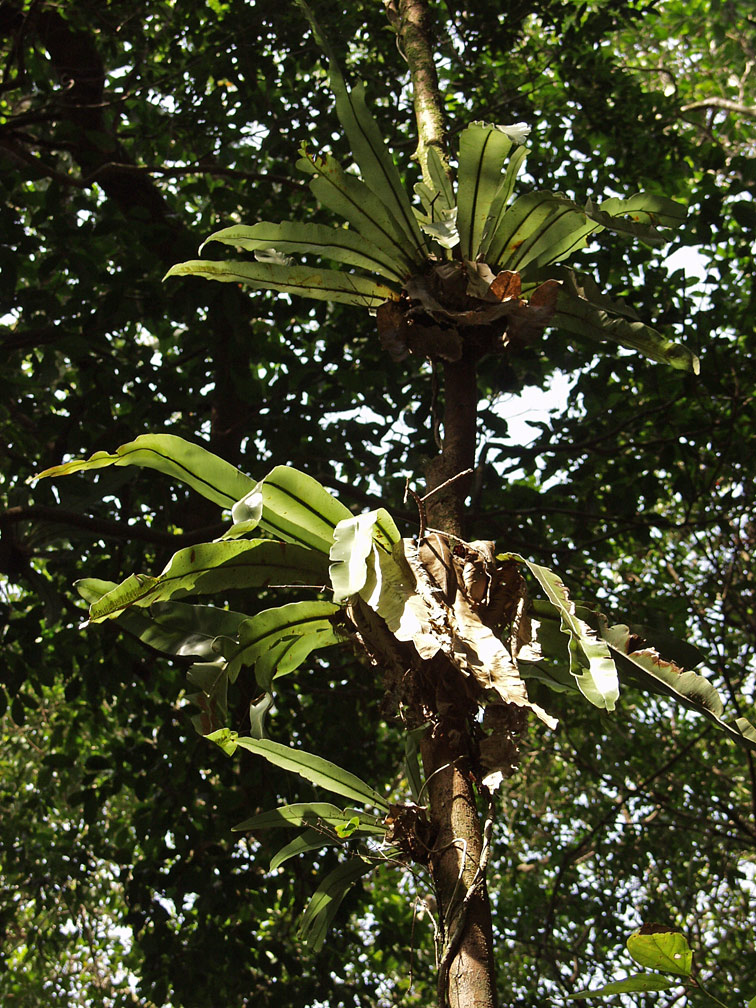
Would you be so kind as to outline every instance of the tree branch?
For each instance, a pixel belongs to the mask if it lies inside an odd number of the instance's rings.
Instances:
[[[756,118],[756,107],[747,106],[739,102],[724,98],[718,97],[712,97],[704,99],[681,106],[680,112],[685,113],[699,109],[720,109],[736,113],[751,118]]]

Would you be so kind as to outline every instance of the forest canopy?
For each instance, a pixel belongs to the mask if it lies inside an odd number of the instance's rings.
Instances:
[[[150,471],[114,468],[30,487],[28,478],[51,466],[160,432],[197,442],[257,479],[278,464],[294,466],[318,480],[355,514],[385,505],[405,536],[416,535],[419,518],[405,485],[420,491],[438,443],[439,373],[429,362],[391,359],[378,340],[375,318],[356,308],[186,278],[161,280],[174,263],[194,259],[203,238],[229,224],[297,220],[334,225],[296,166],[300,144],[348,162],[324,56],[297,6],[258,0],[146,0],[107,3],[6,0],[0,11],[4,63],[0,101],[0,341],[5,393],[0,402],[0,632],[3,644],[0,873],[0,997],[5,1005],[377,1005],[429,1005],[435,992],[433,934],[417,875],[384,870],[350,890],[321,953],[304,955],[296,933],[302,907],[336,861],[333,853],[297,857],[270,871],[279,836],[233,833],[232,827],[267,808],[313,798],[308,785],[253,758],[229,760],[194,731],[184,660],[170,661],[112,626],[80,628],[87,611],[72,585],[83,577],[117,580],[133,571],[159,571],[176,550],[220,537],[229,526],[215,506]],[[499,549],[557,569],[574,599],[595,600],[613,619],[672,634],[702,652],[704,672],[737,716],[753,718],[755,621],[753,592],[754,404],[754,18],[749,3],[543,0],[493,12],[489,2],[429,3],[450,150],[471,121],[530,126],[524,190],[557,190],[576,201],[651,192],[686,205],[686,220],[662,250],[598,234],[580,256],[603,290],[701,357],[700,376],[660,366],[626,350],[608,354],[556,327],[512,357],[489,357],[478,375],[478,447],[466,510],[468,539],[495,539]],[[520,740],[521,767],[498,791],[489,878],[501,1004],[539,1004],[633,969],[623,945],[630,930],[654,922],[686,933],[706,987],[729,1006],[752,997],[756,771],[752,758],[701,717],[666,700],[626,689],[613,715],[534,689],[561,724],[553,735],[529,720]],[[281,685],[268,720],[272,737],[321,753],[369,781],[393,781],[400,737],[375,670],[347,649],[320,652]],[[315,5],[349,82],[361,81],[409,191],[420,179],[408,65],[382,4]],[[228,695],[230,722],[242,726],[256,687],[241,678]],[[534,390],[567,389],[521,433]],[[263,590],[238,602],[259,611],[272,603]],[[634,1004],[665,1004],[652,994],[634,996]]]

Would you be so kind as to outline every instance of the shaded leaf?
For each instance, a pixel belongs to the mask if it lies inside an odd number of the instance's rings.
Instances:
[[[299,935],[309,948],[317,952],[322,948],[328,929],[340,905],[350,888],[364,875],[373,869],[372,863],[356,858],[341,864],[326,876],[313,895],[303,915],[299,931]]]
[[[254,251],[272,248],[285,254],[314,253],[325,258],[381,275],[390,280],[401,281],[402,275],[389,256],[376,247],[370,246],[360,234],[349,230],[311,223],[279,223],[261,222],[251,226],[235,225],[216,232],[206,239],[200,249],[211,242],[218,242],[248,251]]]
[[[598,988],[580,991],[567,996],[569,1000],[576,1000],[627,993],[668,990],[675,986],[675,982],[658,974],[638,973],[629,976],[622,980],[610,982]]]
[[[245,285],[254,290],[274,290],[280,293],[295,294],[313,299],[337,302],[368,308],[376,308],[385,301],[397,297],[396,291],[365,276],[334,270],[320,270],[305,266],[289,266],[276,263],[191,260],[173,265],[165,277],[187,275],[200,276],[206,279]]]
[[[257,740],[239,737],[232,733],[233,739],[208,737],[224,747],[224,751],[232,743],[262,757],[277,766],[301,776],[317,786],[355,801],[387,810],[389,805],[379,794],[356,776],[321,757],[268,740]]]
[[[261,689],[268,691],[273,678],[294,671],[314,650],[340,643],[341,639],[334,631],[332,618],[339,610],[337,606],[329,602],[317,600],[290,603],[261,611],[253,617],[245,619],[238,627],[238,641],[228,642],[224,650],[228,663],[229,677],[233,683],[243,665],[254,665],[257,682]]]
[[[131,606],[146,606],[171,599],[176,595],[207,594],[249,587],[260,587],[284,583],[305,584],[325,583],[326,563],[318,553],[295,544],[275,542],[271,540],[239,540],[201,544],[181,550],[172,557],[161,574],[156,577],[135,573],[98,600],[90,609],[89,622],[96,622],[115,617]]]
[[[697,356],[683,346],[673,342],[654,329],[642,323],[619,317],[612,318],[607,312],[608,299],[602,296],[602,306],[598,307],[586,298],[586,278],[563,266],[557,276],[562,282],[553,323],[582,339],[586,338],[602,342],[611,341],[638,352],[652,360],[670,365],[674,368],[699,373],[700,365]],[[616,315],[623,314],[620,308]]]
[[[644,690],[673,697],[684,705],[702,714],[722,729],[733,739],[745,748],[756,751],[756,728],[747,719],[739,717],[727,722],[723,718],[724,704],[716,688],[703,676],[693,671],[686,671],[671,661],[667,661],[652,647],[632,633],[628,626],[621,624],[609,627],[604,617],[599,616],[599,632],[610,646],[623,679]]]
[[[337,845],[341,843],[339,837],[324,833],[314,829],[307,829],[279,850],[270,861],[270,870],[274,871],[291,858],[311,850],[318,850],[329,845]]]

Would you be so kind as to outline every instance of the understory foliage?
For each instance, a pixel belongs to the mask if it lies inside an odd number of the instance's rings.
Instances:
[[[2,352],[7,360],[0,551],[4,668],[2,868],[3,1003],[202,1004],[427,1004],[433,999],[433,944],[419,854],[423,782],[412,776],[421,717],[410,718],[407,748],[392,714],[409,700],[354,655],[367,638],[358,621],[380,610],[381,556],[404,572],[408,612],[442,603],[427,646],[456,654],[454,634],[477,641],[460,676],[472,711],[482,704],[479,778],[499,773],[489,870],[502,1001],[530,1003],[621,978],[613,959],[630,929],[651,921],[688,936],[701,985],[728,1005],[746,1001],[756,969],[749,907],[754,849],[753,759],[720,730],[743,731],[753,696],[752,486],[753,160],[748,138],[747,9],[700,7],[694,33],[672,3],[642,14],[632,3],[522,6],[492,18],[489,4],[437,9],[442,86],[459,156],[457,190],[423,191],[416,258],[341,264],[373,286],[351,299],[377,308],[378,322],[352,304],[281,299],[266,289],[312,263],[244,262],[261,282],[252,298],[234,285],[159,278],[228,221],[238,248],[289,256],[284,221],[302,221],[323,198],[326,170],[358,153],[334,133],[330,93],[298,10],[265,3],[3,4],[5,66],[0,135],[4,204]],[[436,450],[439,376],[424,357],[454,358],[471,310],[504,320],[479,377],[481,440],[469,496],[470,543],[433,540],[437,559],[412,557],[420,515],[402,500]],[[522,193],[593,231],[573,287],[548,256],[485,259],[490,272],[472,270],[488,216],[457,234],[467,251],[455,260],[455,219],[465,221],[464,155],[483,140],[499,145],[499,171],[522,147],[488,124],[526,120],[533,129]],[[391,138],[404,194],[418,178],[400,60],[379,4],[320,11],[326,35],[356,39],[348,70],[364,81],[382,134]],[[173,470],[167,479],[123,466],[123,455],[102,453],[97,482],[76,478],[26,486],[25,479],[54,462],[133,442],[148,430],[182,438],[180,452],[212,451],[235,482],[214,498]],[[271,581],[264,557],[277,534],[247,495],[264,492],[275,472],[327,486],[331,521],[281,581]],[[646,215],[689,205],[674,242],[699,246],[698,277],[668,272],[651,248],[608,232],[625,218],[611,213],[635,190],[647,193]],[[652,318],[677,370],[614,354],[575,333],[550,281],[597,310],[626,334]],[[522,728],[515,776],[496,681],[480,683],[474,659],[488,630],[524,685],[528,703],[560,721],[554,733],[536,716]],[[573,375],[565,407],[515,439],[516,393],[566,371]],[[576,702],[596,667],[585,648],[602,642],[620,677],[622,694],[597,706]],[[195,562],[211,547],[225,625],[170,592],[204,591]],[[686,698],[710,721],[667,699],[681,681],[636,647],[643,637],[676,669],[705,661]],[[280,741],[334,760],[316,779],[281,770]],[[262,560],[244,586],[223,581],[222,553]],[[280,651],[258,645],[282,602],[299,634],[279,637]],[[278,758],[226,757],[197,734],[191,722],[224,743]],[[83,632],[69,585],[80,577],[94,626]],[[317,948],[329,921],[334,931],[318,955],[301,956],[301,912],[316,892],[302,936]],[[292,169],[291,153],[303,139],[314,197]],[[545,658],[537,659],[517,628],[527,607]],[[311,239],[349,233],[321,210]],[[498,350],[522,318],[517,357]],[[493,609],[491,587],[508,587],[510,608]],[[674,56],[682,30],[701,58]],[[110,579],[125,571],[151,571],[120,587]],[[302,829],[282,850],[281,824]],[[571,611],[569,598],[598,604]]]

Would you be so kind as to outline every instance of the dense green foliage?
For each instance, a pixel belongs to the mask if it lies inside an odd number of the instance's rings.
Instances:
[[[292,165],[300,141],[344,157],[320,55],[295,8],[261,1],[10,3],[0,7],[4,60],[1,137],[0,352],[3,358],[0,555],[4,687],[0,854],[3,1004],[312,1005],[428,1004],[433,971],[427,921],[414,913],[415,883],[389,872],[349,896],[337,920],[337,938],[317,957],[303,958],[294,938],[297,913],[330,862],[297,857],[272,874],[267,836],[239,841],[230,826],[280,801],[311,800],[311,791],[252,759],[229,761],[195,734],[184,699],[184,670],[105,628],[81,632],[71,585],[76,578],[159,569],[176,549],[221,533],[217,511],[150,475],[121,469],[29,489],[24,479],[46,466],[160,430],[196,439],[253,474],[285,461],[311,473],[355,511],[373,505],[378,491],[410,534],[417,518],[401,503],[406,475],[418,483],[434,446],[434,377],[414,360],[393,364],[381,350],[370,318],[349,306],[317,305],[195,281],[159,282],[172,263],[195,256],[197,239],[232,221],[303,219],[313,201]],[[494,18],[488,3],[476,0],[460,10],[437,4],[441,74],[453,133],[474,119],[532,124],[527,183],[577,196],[647,189],[690,202],[689,220],[677,243],[700,245],[700,277],[688,282],[645,248],[598,241],[581,255],[607,291],[630,298],[641,317],[665,326],[702,357],[700,378],[593,353],[553,331],[511,365],[493,358],[480,391],[484,403],[472,533],[566,573],[571,591],[647,624],[668,626],[704,647],[713,679],[725,695],[753,697],[754,377],[753,162],[748,4],[523,3]],[[504,788],[492,871],[502,999],[525,1006],[615,974],[605,963],[635,925],[651,920],[681,926],[695,946],[717,946],[716,975],[708,986],[730,1004],[756,974],[750,906],[755,846],[756,771],[750,759],[697,717],[631,694],[611,721],[567,699],[550,704],[562,721],[556,737],[530,728],[520,771]],[[395,766],[395,739],[372,673],[349,653],[329,652],[286,681],[271,720],[276,738],[298,739],[366,779],[383,781]],[[412,184],[413,123],[400,56],[378,3],[318,10],[332,39],[355,39],[343,63],[361,79]],[[567,404],[526,445],[507,443],[509,421],[526,407],[512,395],[563,370],[578,371]],[[231,696],[232,718],[241,726],[253,689],[241,681]],[[713,96],[740,108],[692,106]],[[245,609],[271,604],[247,592]]]

